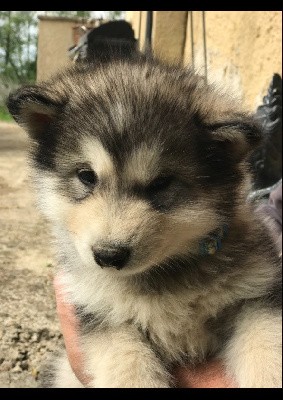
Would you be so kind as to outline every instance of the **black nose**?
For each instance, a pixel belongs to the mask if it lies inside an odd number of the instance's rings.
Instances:
[[[94,257],[97,264],[103,268],[104,267],[113,267],[117,269],[118,270],[122,269],[126,264],[130,256],[130,250],[126,247],[119,247],[117,248],[113,248],[101,249],[97,250],[93,249]]]

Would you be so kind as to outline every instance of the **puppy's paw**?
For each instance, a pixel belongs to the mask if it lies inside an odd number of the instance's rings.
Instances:
[[[91,387],[100,388],[169,388],[173,386],[171,384],[172,380],[170,374],[165,370],[161,368],[158,370],[154,370],[147,368],[145,371],[142,367],[141,369],[135,368],[128,369],[124,368],[123,371],[113,370],[104,371],[103,374],[96,372],[95,379],[91,382]]]

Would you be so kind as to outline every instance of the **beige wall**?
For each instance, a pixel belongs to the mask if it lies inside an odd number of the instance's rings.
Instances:
[[[166,12],[153,12],[152,45],[156,54],[163,59],[170,62],[180,62],[183,58],[184,42],[185,44],[186,35],[187,11],[170,11]],[[144,49],[145,42],[146,26],[147,11],[126,11],[126,20],[131,24],[134,31],[136,39],[139,39],[139,46],[140,50]]]
[[[277,72],[282,76],[282,13],[275,11],[228,11],[206,11],[205,16],[208,75],[209,79],[219,81],[225,85],[229,85],[237,92],[248,107],[253,110],[260,104],[272,78],[273,73]],[[204,58],[202,12],[193,12],[194,51],[196,67],[203,73]],[[185,46],[185,63],[191,61],[191,31],[187,28],[187,38]],[[190,23],[190,17],[187,22]]]
[[[169,11],[165,12],[154,12],[153,17],[153,23],[152,44],[155,51],[156,55],[165,60],[169,62],[174,62],[178,63],[182,60],[186,35],[187,11]]]
[[[231,87],[240,97],[251,111],[261,102],[271,80],[273,73],[277,72],[282,76],[282,13],[278,11],[205,11],[205,18],[208,76],[209,80],[219,82],[225,86]],[[200,73],[204,73],[203,15],[201,11],[154,11],[152,39],[154,52],[169,62],[181,61],[185,64],[192,64],[192,46],[191,27],[193,28],[193,48],[195,68]],[[126,12],[126,18],[131,22],[137,39],[139,36],[139,11]],[[146,12],[142,11],[143,26],[140,41],[144,43],[146,16]],[[193,20],[193,25],[191,26],[191,15]]]
[[[205,32],[207,52],[208,75],[209,79],[230,87],[238,94],[249,108],[253,111],[260,102],[265,94],[273,74],[276,72],[282,75],[282,13],[277,11],[205,11]],[[191,33],[193,29],[193,43],[194,63],[196,70],[204,74],[203,11],[153,11],[153,20],[152,43],[155,54],[169,62],[181,62],[185,64],[192,64],[192,41]],[[37,67],[37,80],[46,79],[63,67],[71,63],[68,57],[68,48],[74,44],[73,37],[73,28],[81,23],[81,20],[67,20],[63,18],[40,17],[39,24],[38,54]],[[126,20],[131,23],[141,50],[144,50],[147,11],[126,11]]]
[[[139,49],[143,51],[145,43],[146,24],[146,20],[147,12],[145,11],[127,11],[125,17],[126,21],[130,23],[135,33],[135,38],[140,40],[139,41]]]
[[[68,48],[73,45],[73,28],[76,24],[76,21],[71,21],[56,19],[49,19],[40,17],[39,22],[38,50],[37,67],[37,81],[43,80],[48,78],[62,68],[71,63],[71,61],[68,56]]]
[[[106,20],[94,20],[88,21],[82,18],[53,17],[49,16],[39,16],[38,54],[37,63],[37,81],[48,79],[51,76],[56,73],[61,69],[71,64],[71,60],[68,54],[68,50],[72,45],[77,44],[78,38],[83,32],[79,29],[82,24],[89,29],[96,27],[108,21]]]

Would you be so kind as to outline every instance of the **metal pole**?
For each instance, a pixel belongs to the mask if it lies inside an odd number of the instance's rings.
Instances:
[[[139,11],[140,15],[139,13],[139,35],[138,33],[139,41],[139,49],[141,49],[141,31],[142,15],[142,11]]]
[[[193,11],[190,11],[190,20],[191,36],[191,50],[192,62],[192,66],[193,70],[195,69],[194,56],[194,40],[193,23]]]
[[[153,15],[153,11],[147,11],[146,27],[145,44],[145,52],[147,53],[151,53],[152,37],[152,29]]]
[[[203,36],[204,54],[204,60],[205,78],[205,82],[207,85],[207,54],[206,37],[206,32],[205,15],[205,11],[202,11],[202,15],[203,29]]]

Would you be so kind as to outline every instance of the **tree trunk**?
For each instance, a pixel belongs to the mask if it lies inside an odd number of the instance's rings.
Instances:
[[[10,56],[10,50],[11,32],[11,12],[13,11],[8,11],[8,25],[6,41],[5,56],[5,68],[6,68],[9,62]]]

